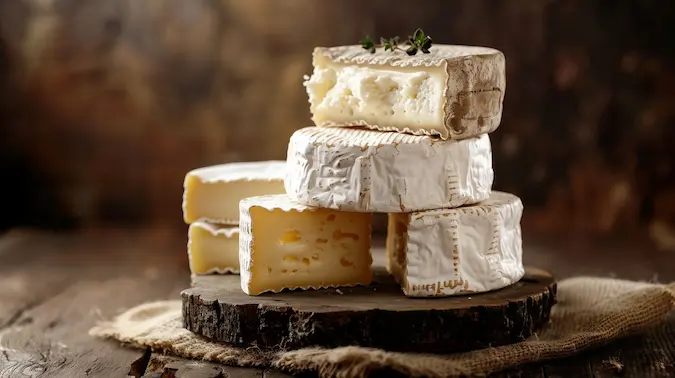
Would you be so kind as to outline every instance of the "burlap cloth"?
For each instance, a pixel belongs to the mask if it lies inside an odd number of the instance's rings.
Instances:
[[[675,283],[669,285],[587,277],[578,277],[559,282],[558,291],[559,302],[552,310],[550,323],[536,335],[521,343],[459,354],[441,355],[390,352],[362,347],[345,347],[333,349],[310,348],[290,351],[262,351],[256,348],[237,348],[203,339],[182,328],[180,300],[163,301],[144,304],[131,309],[109,322],[100,323],[90,330],[90,335],[115,339],[136,347],[147,347],[174,355],[238,366],[272,367],[292,373],[314,370],[322,377],[365,377],[378,370],[393,371],[416,377],[451,377],[467,375],[483,375],[526,363],[574,355],[585,350],[663,322],[668,314],[675,306]]]

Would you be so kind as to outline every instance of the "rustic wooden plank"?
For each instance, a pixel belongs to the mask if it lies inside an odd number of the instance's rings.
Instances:
[[[225,377],[232,378],[236,377],[247,378],[264,378],[264,372],[262,369],[248,368],[233,367],[229,366],[225,366],[222,371],[225,373]]]
[[[620,340],[612,343],[606,346],[586,352],[583,355],[587,357],[595,378],[602,378],[625,377],[625,364],[632,362],[625,359],[623,355],[623,345],[626,341]],[[628,338],[629,342],[640,342],[639,338]]]
[[[523,234],[523,245],[524,249],[523,258],[526,264],[536,266],[550,271],[559,279],[582,275],[613,277],[632,280],[657,280],[661,282],[670,282],[675,281],[675,253],[664,251],[656,250],[650,241],[645,238],[626,239],[614,237],[598,238],[584,238],[571,235],[539,235]]]
[[[622,368],[620,369],[624,376],[629,376],[643,378],[663,378],[675,376],[675,316],[671,316],[668,323],[664,326],[652,330],[643,336],[635,337],[621,341],[618,346],[621,350],[621,360]]]
[[[142,376],[141,378],[164,378],[163,376],[163,372],[151,372],[147,374]]]
[[[136,360],[132,362],[129,372],[127,374],[134,377],[134,378],[138,378],[145,375],[147,368],[151,358],[152,353],[150,348],[146,348],[145,352]]]
[[[223,366],[209,363],[190,361],[183,361],[179,362],[175,362],[165,365],[163,373],[168,378],[222,378],[224,375]]]
[[[620,353],[610,353],[608,356],[604,354],[591,354],[591,365],[593,372],[593,376],[596,378],[603,378],[626,377],[625,372],[625,365],[626,361],[620,357]],[[638,377],[647,377],[642,375],[641,375]],[[627,362],[631,364],[631,361]]]
[[[144,300],[143,296],[153,290],[143,291],[138,288],[147,285],[152,288],[151,283],[125,278],[108,280],[101,283],[93,281],[80,281],[64,292],[23,314],[22,321],[31,326],[25,327],[13,327],[6,330],[3,336],[3,346],[15,350],[25,351],[25,361],[42,364],[49,377],[74,377],[92,375],[126,376],[130,372],[129,363],[138,357],[138,351],[130,348],[121,348],[118,343],[94,339],[87,334],[88,330],[102,315],[111,316],[125,306]],[[95,308],[96,300],[105,301]],[[177,295],[180,288],[175,288],[173,295]],[[118,290],[126,294],[120,296]],[[155,289],[155,292],[165,291]]]
[[[293,378],[293,376],[276,370],[265,369],[263,373],[263,378]],[[307,375],[302,378],[309,378],[309,375]]]
[[[143,351],[120,347],[116,342],[106,342],[89,337],[86,330],[98,319],[107,319],[126,308],[148,300],[178,297],[178,292],[189,285],[184,246],[184,235],[173,235],[161,231],[145,230],[145,232],[96,232],[80,235],[9,232],[10,239],[0,238],[0,325],[0,377],[49,377],[126,376],[133,362],[143,355]],[[675,254],[659,253],[632,242],[610,241],[574,241],[552,238],[538,241],[533,238],[525,243],[527,260],[545,268],[552,268],[563,277],[581,274],[615,275],[624,278],[650,280],[656,274],[660,281],[675,280]],[[628,339],[614,343],[609,348],[587,353],[579,357],[512,369],[501,376],[527,377],[544,368],[549,377],[582,377],[591,370],[598,378],[615,376],[611,368],[600,368],[606,360],[617,356],[624,367],[619,376],[641,378],[674,376],[673,347],[665,341],[669,338],[675,339],[672,323],[663,334],[647,336],[646,340]],[[259,369],[244,369],[245,374],[260,374]],[[163,373],[146,369],[145,377]],[[272,375],[289,376],[279,372],[264,372],[265,376]],[[153,354],[148,368],[157,357]]]
[[[46,371],[47,360],[35,359],[33,355],[19,351],[10,349],[0,346],[0,378],[13,378],[38,377]]]
[[[163,372],[166,365],[176,361],[191,361],[188,359],[183,359],[179,357],[165,355],[160,353],[152,353],[148,364],[146,368],[146,374],[153,372]]]
[[[40,265],[39,255],[32,253],[40,247],[40,241],[32,239],[30,233],[17,231],[7,233],[0,241],[0,287],[4,289],[0,291],[0,331],[14,325],[24,312],[36,306],[46,299],[65,289],[69,283],[69,278],[59,272]],[[26,268],[32,265],[31,269]]]
[[[172,356],[167,356],[154,353],[147,367],[146,375],[155,374],[160,373],[162,378],[224,378],[228,377],[255,378],[263,378],[264,373],[262,369],[233,367],[204,361],[195,361]],[[282,375],[277,378],[282,378]]]
[[[242,368],[202,361],[195,361],[173,356],[168,356],[155,353],[152,357],[147,365],[147,369],[143,378],[156,374],[162,377],[171,376],[178,378],[190,377],[199,378],[227,377],[258,378],[293,378],[294,376],[272,369]],[[314,374],[305,374],[302,378],[309,378],[314,376]]]
[[[547,378],[593,378],[593,373],[589,362],[587,356],[582,355],[569,358],[555,360],[542,364],[544,371],[544,376]]]
[[[153,374],[163,378],[172,374],[177,378],[182,378],[188,374],[187,377],[202,378],[216,377],[220,374],[225,377],[260,378],[293,378],[294,376],[283,372],[271,369],[245,368],[235,367],[202,361],[195,361],[178,357],[165,355],[154,353],[150,359],[145,374],[141,378],[153,377]],[[317,376],[313,373],[306,373],[301,375],[304,378],[309,378]]]
[[[654,378],[671,377],[675,376],[675,313],[667,319],[665,324],[647,331],[643,334],[625,338],[614,342],[605,347],[583,354],[588,356],[595,378],[619,377]]]
[[[184,258],[184,251],[179,255],[170,249],[166,249],[161,274],[151,253],[138,254],[138,249],[148,245],[163,246],[147,237],[97,234],[64,237],[38,234],[14,247],[14,252],[3,254],[0,263],[0,277],[14,276],[12,290],[5,290],[2,299],[10,298],[12,305],[8,312],[3,305],[1,315],[9,319],[1,330],[0,347],[7,352],[1,367],[7,370],[27,369],[39,367],[50,377],[108,376],[126,376],[130,369],[130,363],[139,357],[139,351],[120,347],[118,343],[99,340],[88,336],[88,329],[98,320],[111,317],[125,309],[148,300],[178,297],[180,290],[189,283],[189,276],[177,257]]]
[[[495,374],[488,376],[491,378],[544,378],[544,371],[542,365],[532,364],[528,364],[530,365],[521,366],[506,370],[506,371]]]

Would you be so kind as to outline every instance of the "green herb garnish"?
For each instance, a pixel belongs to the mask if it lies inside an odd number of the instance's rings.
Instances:
[[[429,49],[433,46],[433,41],[431,37],[426,35],[425,34],[422,29],[419,28],[414,31],[413,36],[409,36],[407,44],[408,44],[406,49],[399,47],[399,37],[397,36],[390,38],[380,38],[380,44],[376,44],[369,36],[360,41],[361,47],[371,53],[375,53],[378,47],[383,47],[385,51],[393,51],[398,50],[405,51],[409,56],[416,55],[419,50],[426,54],[430,53]]]
[[[367,37],[360,41],[360,43],[363,49],[367,50],[372,53],[375,53],[376,49],[375,43],[373,41],[370,37]]]

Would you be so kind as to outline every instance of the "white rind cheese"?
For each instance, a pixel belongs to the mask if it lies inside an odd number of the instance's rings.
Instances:
[[[387,254],[387,269],[401,285],[406,296],[415,297],[448,296],[462,294],[486,292],[506,287],[519,281],[525,275],[522,260],[522,243],[520,222],[524,206],[519,198],[511,194],[493,191],[489,200],[477,205],[451,209],[442,209],[404,214],[389,214],[388,231],[386,244]]]
[[[237,225],[239,220],[239,201],[245,197],[269,194],[276,194],[285,192],[283,183],[286,165],[286,161],[255,161],[253,162],[236,162],[205,167],[189,171],[185,178],[182,208],[185,223],[189,224],[198,221],[206,221],[211,223]]]
[[[422,135],[439,135],[444,139],[462,139],[494,131],[500,124],[506,87],[505,58],[501,51],[485,47],[450,45],[434,45],[428,54],[419,53],[411,57],[401,51],[390,52],[379,49],[373,55],[358,45],[324,48],[316,47],[313,54],[314,72],[304,83],[307,90],[313,122],[319,126],[362,126],[384,131],[396,131]]]
[[[192,275],[218,274],[239,273],[239,259],[238,254],[239,240],[239,227],[224,226],[220,226],[203,222],[197,222],[190,224],[188,232],[188,251],[189,265]]]
[[[479,202],[489,198],[494,177],[490,141],[488,134],[462,140],[441,140],[429,137],[390,132],[382,132],[364,129],[307,127],[297,131],[291,136],[288,149],[285,189],[289,196],[300,203],[307,205],[348,211],[397,213],[439,208],[456,207]]]
[[[343,212],[335,210],[309,207],[296,203],[286,195],[269,195],[247,198],[241,201],[239,253],[241,284],[242,290],[249,295],[257,295],[267,292],[279,292],[285,289],[313,289],[344,286],[369,285],[372,278],[371,268],[372,258],[370,251],[371,225],[372,218],[370,213]]]

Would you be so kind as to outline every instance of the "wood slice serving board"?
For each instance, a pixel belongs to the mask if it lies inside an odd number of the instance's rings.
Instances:
[[[548,321],[551,308],[556,303],[556,282],[550,274],[537,268],[526,267],[526,276],[519,282],[502,290],[476,295],[425,299],[404,297],[399,286],[382,267],[374,267],[374,282],[367,287],[296,291],[250,296],[242,292],[239,275],[218,275],[198,276],[193,279],[193,287],[182,292],[184,328],[207,338],[240,346],[256,345],[264,349],[292,349],[309,346],[335,347],[349,345],[357,345],[395,351],[442,352],[456,352],[514,343],[529,337]]]

